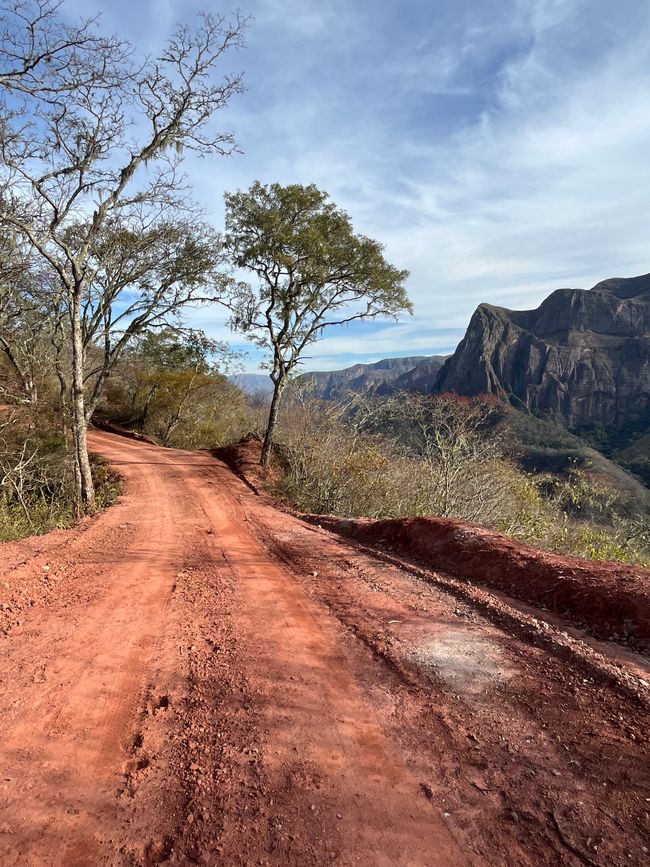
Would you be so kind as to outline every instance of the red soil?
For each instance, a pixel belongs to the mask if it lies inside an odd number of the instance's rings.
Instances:
[[[474,586],[379,559],[343,539],[275,509],[209,454],[173,451],[93,431],[90,442],[126,479],[121,503],[73,530],[1,546],[0,603],[0,865],[296,865],[522,865],[591,865],[613,867],[647,864],[650,835],[647,728],[650,703],[643,659],[631,653],[615,659],[608,644],[594,646]]]
[[[213,449],[212,454],[217,458],[225,463],[258,495],[263,495],[264,488],[275,476],[275,470],[271,468],[263,468],[260,464],[262,442],[257,435],[250,433],[237,443],[227,446]]]
[[[378,545],[413,558],[430,568],[442,571],[459,578],[482,583],[505,592],[511,596],[560,614],[572,623],[586,627],[597,636],[617,639],[640,648],[650,648],[650,569],[613,562],[595,561],[557,555],[524,545],[494,531],[455,520],[432,517],[373,521],[314,517],[322,525],[369,545]]]

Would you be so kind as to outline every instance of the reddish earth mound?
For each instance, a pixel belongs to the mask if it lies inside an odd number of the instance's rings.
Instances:
[[[92,421],[92,425],[97,429],[135,440],[153,445],[159,445],[155,440],[141,433],[130,429],[101,417],[93,416]]]
[[[211,451],[212,455],[223,461],[237,475],[257,494],[263,482],[267,480],[267,472],[260,465],[262,442],[256,434],[250,433],[238,442],[224,447],[215,448]]]
[[[612,562],[592,561],[556,555],[523,545],[493,531],[456,520],[437,518],[413,518],[378,521],[345,519],[318,516],[311,519],[328,528],[369,545],[379,545],[405,554],[434,569],[446,572],[458,578],[482,583],[505,592],[514,597],[559,613],[579,626],[587,626],[595,635],[623,640],[640,648],[650,648],[650,570]]]

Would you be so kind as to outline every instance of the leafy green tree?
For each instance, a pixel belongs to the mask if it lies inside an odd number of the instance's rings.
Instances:
[[[282,392],[306,347],[318,340],[325,329],[376,316],[396,317],[403,312],[413,310],[403,285],[409,273],[391,266],[384,257],[382,246],[374,240],[354,233],[350,218],[314,185],[264,185],[256,181],[249,190],[226,195],[226,226],[225,245],[236,267],[250,270],[256,277],[256,285],[241,284],[226,303],[232,313],[231,326],[270,352],[269,368],[274,388],[261,458],[262,465],[268,466]]]
[[[243,393],[228,380],[224,373],[231,365],[237,363],[238,357],[226,344],[209,339],[202,331],[176,331],[171,328],[157,331],[147,331],[136,339],[117,364],[104,392],[100,409],[102,413],[156,438],[164,445],[185,448],[208,447],[221,444],[245,431],[249,413]]]

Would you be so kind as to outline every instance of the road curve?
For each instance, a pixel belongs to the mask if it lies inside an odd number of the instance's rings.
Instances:
[[[121,503],[76,529],[3,547],[0,588],[5,624],[0,665],[0,865],[291,864],[432,865],[642,864],[647,856],[649,791],[644,780],[646,707],[608,677],[612,663],[603,657],[603,676],[547,646],[510,633],[449,590],[440,590],[268,505],[208,453],[166,450],[93,430],[90,447],[106,456],[126,481]],[[636,674],[645,662],[630,656]]]

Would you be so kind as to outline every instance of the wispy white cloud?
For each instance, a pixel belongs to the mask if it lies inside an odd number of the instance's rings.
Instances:
[[[237,131],[245,155],[234,159],[188,163],[197,193],[217,223],[221,223],[223,190],[247,187],[253,180],[318,182],[350,213],[357,228],[385,243],[390,260],[411,270],[409,290],[416,307],[413,319],[396,325],[374,323],[357,332],[329,336],[312,350],[313,367],[409,352],[448,351],[480,300],[530,309],[558,285],[589,286],[606,277],[649,272],[650,204],[650,8],[645,0],[615,4],[607,0],[535,0],[420,0],[347,3],[337,0],[253,0],[249,47],[237,60],[246,68],[249,92],[223,114],[224,125]],[[156,39],[171,20],[186,19],[198,8],[194,0],[167,0],[163,15],[155,7],[94,0],[139,41]],[[224,317],[216,310],[208,321],[215,333],[224,334]]]
[[[282,28],[293,32],[304,38],[319,36],[326,34],[335,28],[338,16],[336,5],[332,0],[324,0],[318,3],[304,2],[304,0],[258,0],[255,10],[255,19],[261,27]]]

